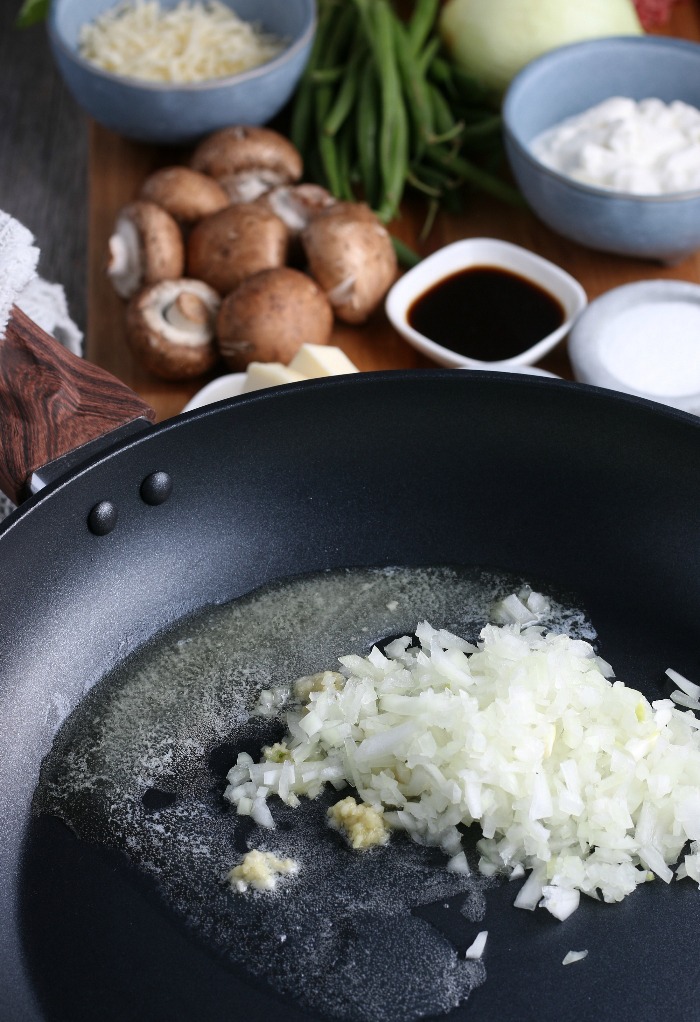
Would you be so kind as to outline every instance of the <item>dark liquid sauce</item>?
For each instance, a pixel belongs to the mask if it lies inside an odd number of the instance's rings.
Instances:
[[[565,317],[563,308],[556,298],[532,282],[509,271],[494,267],[470,267],[442,279],[417,298],[409,309],[408,322],[416,330],[433,341],[462,355],[484,361],[498,361],[510,358],[526,350],[561,326]]]

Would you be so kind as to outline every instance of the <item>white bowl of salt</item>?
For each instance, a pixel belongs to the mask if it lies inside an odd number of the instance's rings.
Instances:
[[[568,351],[575,377],[578,381],[644,397],[700,416],[700,285],[676,280],[652,280],[634,283],[613,289],[591,302],[575,323],[568,340]]]

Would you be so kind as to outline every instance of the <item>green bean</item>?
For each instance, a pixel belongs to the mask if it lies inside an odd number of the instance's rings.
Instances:
[[[330,86],[322,86],[315,89],[315,117],[318,149],[324,174],[324,183],[334,195],[340,195],[340,178],[336,146],[334,140],[323,132],[323,128],[333,100],[333,93]]]
[[[367,59],[361,75],[358,100],[356,142],[360,174],[363,186],[365,200],[374,208],[380,203],[380,181],[378,172],[377,149],[380,126],[378,118],[378,84],[375,64],[371,59]]]
[[[426,70],[433,82],[441,87],[446,88],[451,94],[456,95],[456,91],[455,82],[451,65],[444,59],[437,54],[437,46]]]
[[[413,138],[412,153],[419,158],[427,143],[434,133],[431,104],[424,77],[417,71],[407,32],[397,18],[394,24],[395,44],[398,68],[410,118],[413,125]]]
[[[457,140],[461,143],[461,140],[464,129],[464,125],[462,121],[455,121],[451,127],[439,134],[434,133],[430,139],[430,144],[439,145]]]
[[[440,40],[435,38],[426,45],[423,51],[416,59],[416,69],[418,74],[425,78],[432,63],[440,47]]]
[[[301,81],[297,91],[291,117],[290,130],[290,138],[292,142],[301,153],[308,153],[311,147],[310,142],[312,135],[313,111],[313,90],[311,79],[307,77]]]
[[[500,115],[492,115],[489,117],[476,120],[471,124],[464,125],[461,136],[463,142],[484,136],[488,136],[500,133],[502,126],[502,120]]]
[[[411,268],[420,262],[420,256],[412,249],[397,237],[391,235],[390,237],[395,252],[400,265],[406,268]]]
[[[425,194],[434,198],[440,198],[442,191],[442,184],[430,184],[420,176],[421,171],[419,167],[418,169],[410,169],[407,175],[407,180],[410,185],[417,190]]]
[[[303,78],[310,77],[314,85],[322,86],[333,84],[342,78],[346,60],[346,54],[350,47],[354,36],[355,24],[352,8],[345,3],[339,4],[331,3],[329,7],[338,9],[338,13],[329,18],[324,26],[321,44],[317,51],[314,46],[316,57],[314,62],[307,65]]]
[[[318,146],[324,177],[324,184],[333,195],[339,198],[343,198],[337,148],[333,139],[328,136],[321,136],[318,141]]]
[[[439,5],[439,0],[417,0],[409,22],[407,35],[412,53],[415,57],[424,45],[434,25]]]
[[[334,84],[342,79],[346,70],[345,66],[335,66],[337,67],[321,68],[317,69],[311,72],[310,77],[312,84]]]
[[[374,32],[372,40],[378,65],[382,70],[381,84],[382,100],[382,126],[379,144],[380,168],[384,189],[384,195],[377,212],[381,219],[388,220],[395,214],[402,196],[408,164],[408,138],[406,110],[401,92],[396,56],[391,12],[386,0],[372,0],[372,6],[367,8]]]
[[[326,15],[326,17],[318,19],[316,32],[305,74],[312,70],[322,66],[329,49],[334,46],[333,40],[336,36],[338,28],[338,20]],[[323,4],[325,11],[340,7],[340,3],[335,3],[331,1]]]
[[[452,137],[456,123],[450,106],[442,93],[438,89],[431,85],[428,91],[433,112],[433,120],[437,136],[442,137]]]
[[[423,227],[420,233],[419,240],[420,242],[424,242],[429,235],[434,225],[434,223],[440,208],[440,203],[437,199],[433,198],[428,203],[428,208]]]
[[[296,93],[290,128],[290,137],[294,145],[304,154],[309,149],[312,130],[314,104],[313,100],[312,69],[316,67],[328,38],[331,22],[319,20],[306,72],[302,77]]]
[[[315,93],[317,85],[329,84],[323,81],[318,82],[315,76],[337,72],[337,54],[340,53],[353,27],[352,13],[344,1],[326,0],[323,6],[327,16],[319,19],[312,49],[308,64],[297,91],[290,128],[290,138],[298,149],[305,154],[311,148],[311,139],[314,134],[314,112],[316,108]],[[329,62],[323,67],[324,62]]]
[[[447,155],[441,154],[436,150],[432,151],[428,150],[428,155],[436,160],[438,164],[447,170],[452,170],[464,181],[510,204],[521,206],[525,204],[521,194],[504,182],[462,157],[452,154]]]
[[[324,131],[329,135],[335,135],[350,113],[355,103],[359,86],[358,69],[364,58],[364,53],[357,42],[346,66],[341,86],[337,93],[335,100],[324,124]]]
[[[430,63],[429,71],[431,79],[436,83],[447,88],[451,92],[457,95],[461,92],[464,96],[479,95],[483,94],[483,88],[478,82],[440,54],[436,54],[434,58]]]
[[[459,178],[449,174],[443,169],[431,165],[424,162],[414,168],[413,173],[420,176],[420,179],[426,187],[431,188],[436,194],[437,198],[444,192],[453,188],[459,184]]]
[[[318,26],[312,54],[297,91],[292,110],[291,135],[304,157],[307,175],[322,183],[339,199],[363,198],[384,222],[396,217],[404,191],[408,187],[423,195],[428,208],[424,230],[430,229],[437,207],[457,209],[463,187],[478,188],[508,202],[521,201],[517,194],[499,175],[503,160],[501,126],[497,105],[482,86],[441,54],[436,22],[440,0],[415,0],[410,16],[403,22],[396,13],[397,0],[317,0]]]
[[[347,201],[354,201],[355,197],[351,182],[351,172],[353,140],[349,132],[345,129],[335,136],[335,143],[337,155],[338,185],[338,197]]]

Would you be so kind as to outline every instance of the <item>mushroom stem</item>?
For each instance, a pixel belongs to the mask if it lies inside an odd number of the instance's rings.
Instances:
[[[123,297],[127,297],[137,289],[142,273],[138,234],[132,223],[126,219],[122,219],[109,239],[108,244],[108,261],[107,272],[117,291]]]
[[[117,293],[124,298],[129,298],[142,287],[166,279],[176,279],[182,275],[184,264],[184,244],[181,231],[176,221],[163,208],[149,201],[137,200],[123,208],[117,216],[115,227],[108,244],[109,254],[107,273]]]
[[[129,247],[122,233],[115,233],[110,236],[108,244],[109,254],[109,270],[114,273],[120,274],[124,272],[129,264]]]
[[[347,302],[352,300],[353,294],[357,281],[357,274],[350,274],[341,281],[327,293],[329,300],[334,307],[342,305]]]
[[[175,280],[166,280],[141,290],[131,299],[127,311],[127,341],[146,369],[165,379],[178,380],[190,379],[213,368],[218,357],[214,341],[214,325],[220,302],[218,294],[204,283],[193,279],[183,278]]]
[[[185,330],[206,325],[210,318],[210,313],[205,302],[199,296],[189,292],[182,292],[177,296],[176,300],[166,307],[163,312],[164,319],[175,328]]]

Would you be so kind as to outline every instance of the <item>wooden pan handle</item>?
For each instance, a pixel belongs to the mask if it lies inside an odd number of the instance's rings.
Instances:
[[[14,306],[4,339],[0,339],[0,489],[17,504],[26,494],[26,482],[37,469],[88,442],[140,417],[155,421],[155,412],[124,384],[104,370],[72,354]]]

